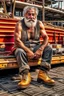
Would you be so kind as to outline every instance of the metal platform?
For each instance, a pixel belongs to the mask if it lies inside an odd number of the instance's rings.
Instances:
[[[56,82],[55,86],[48,86],[42,83],[37,83],[37,80],[38,68],[34,70],[35,69],[31,70],[32,80],[30,85],[27,89],[21,90],[19,89],[17,85],[19,81],[15,81],[11,80],[12,76],[18,74],[18,73],[13,74],[9,74],[9,71],[8,74],[4,76],[1,74],[3,76],[0,76],[0,96],[64,96],[64,63],[63,65],[55,67],[52,68],[49,72],[49,74]]]

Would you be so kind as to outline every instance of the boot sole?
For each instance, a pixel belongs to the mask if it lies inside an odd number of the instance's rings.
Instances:
[[[25,89],[29,87],[29,85],[24,86],[18,85],[19,89]]]
[[[46,82],[43,80],[39,78],[37,80],[38,83],[42,83],[47,85],[50,86],[54,86],[56,84],[54,83],[50,83]]]

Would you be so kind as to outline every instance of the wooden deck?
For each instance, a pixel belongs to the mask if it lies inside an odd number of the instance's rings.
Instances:
[[[58,65],[56,66],[55,64],[55,68],[53,65],[52,68],[49,72],[49,74],[56,82],[55,86],[46,86],[46,85],[41,83],[37,83],[37,78],[38,70],[38,66],[36,69],[32,67],[30,68],[33,70],[30,71],[32,76],[32,81],[30,85],[27,89],[21,90],[19,90],[17,84],[19,81],[15,81],[11,80],[11,77],[16,74],[18,74],[18,73],[17,69],[14,74],[9,72],[11,71],[9,70],[5,70],[8,72],[4,75],[6,76],[2,75],[4,73],[0,72],[0,74],[3,76],[0,76],[0,96],[64,96],[64,64],[62,65]],[[0,71],[2,71],[1,69]]]

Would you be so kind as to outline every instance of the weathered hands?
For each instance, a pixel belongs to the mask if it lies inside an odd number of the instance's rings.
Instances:
[[[33,59],[34,57],[34,53],[30,50],[31,51],[27,52],[27,55],[29,59]]]
[[[30,59],[38,59],[42,56],[43,52],[43,49],[39,48],[34,54],[30,49],[27,53],[27,57]]]
[[[41,57],[43,53],[43,50],[39,49],[35,52],[35,58],[37,59]]]

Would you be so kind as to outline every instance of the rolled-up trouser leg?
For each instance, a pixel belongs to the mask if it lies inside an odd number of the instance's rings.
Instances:
[[[17,62],[19,65],[19,71],[20,73],[25,70],[29,70],[30,68],[28,64],[28,61],[26,53],[23,49],[19,48],[17,48],[15,52],[15,57],[16,55]]]
[[[49,63],[51,63],[52,55],[52,48],[49,46],[47,46],[44,50],[42,56],[43,61],[42,62],[43,67],[41,66],[42,67],[41,70],[44,66],[45,68],[45,69],[49,70],[51,68],[51,64]]]

